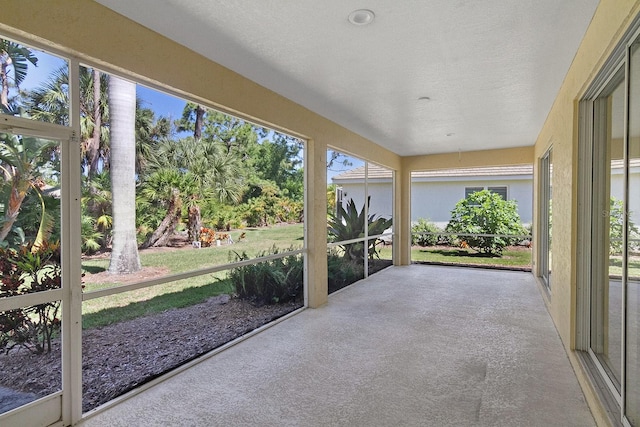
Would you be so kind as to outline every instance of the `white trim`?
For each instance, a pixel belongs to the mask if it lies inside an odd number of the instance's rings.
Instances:
[[[0,312],[18,309],[24,307],[28,307],[55,301],[59,301],[63,300],[63,289],[56,289],[31,293],[15,296],[0,298]]]

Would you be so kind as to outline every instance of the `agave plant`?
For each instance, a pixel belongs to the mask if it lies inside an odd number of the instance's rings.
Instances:
[[[329,215],[328,227],[329,233],[333,236],[333,240],[337,242],[346,241],[364,237],[365,227],[365,205],[359,212],[352,198],[346,203],[346,208],[340,205],[336,207],[336,212]],[[368,216],[368,235],[370,236],[382,234],[388,228],[392,225],[392,220],[381,217],[376,217],[375,213]],[[352,260],[360,260],[364,259],[364,243],[348,243],[341,246],[344,251],[344,258]],[[376,250],[375,239],[368,242],[368,254],[370,259],[378,255]],[[367,199],[367,211],[370,204],[370,195]]]

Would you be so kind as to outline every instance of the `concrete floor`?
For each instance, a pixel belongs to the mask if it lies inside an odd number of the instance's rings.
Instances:
[[[528,273],[413,265],[390,268],[331,296],[327,305],[318,309],[308,309],[87,420],[83,426],[507,426],[591,426],[595,425],[556,331],[546,310],[533,277]]]

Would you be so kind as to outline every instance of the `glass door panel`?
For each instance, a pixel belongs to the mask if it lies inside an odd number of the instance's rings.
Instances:
[[[0,357],[0,424],[15,418],[16,408],[39,399],[51,403],[51,397],[59,399],[62,381],[61,363],[62,275],[60,244],[60,144],[56,140],[14,134],[0,131],[0,240]],[[51,422],[59,420],[59,412],[46,419]]]
[[[552,262],[551,258],[552,220],[552,149],[549,149],[545,155],[541,158],[540,165],[540,232],[539,265],[539,274],[548,289],[551,289],[551,268]]]
[[[47,52],[42,51],[0,36],[0,65],[1,85],[3,93],[0,103],[0,115],[7,115],[42,122],[53,123],[69,127],[69,81],[69,66],[67,60]]]
[[[626,299],[626,332],[625,413],[632,425],[640,426],[640,326],[640,233],[638,229],[640,225],[640,80],[640,42],[632,44],[630,55],[629,95],[628,108],[629,114],[628,137],[628,198],[627,253],[626,274],[627,278]]]
[[[622,281],[624,213],[624,131],[624,81],[619,77],[608,92],[595,101],[595,118],[594,175],[593,179],[594,193],[593,199],[594,207],[593,254],[591,308],[591,348],[616,390],[620,392],[622,361],[621,353],[622,321]]]

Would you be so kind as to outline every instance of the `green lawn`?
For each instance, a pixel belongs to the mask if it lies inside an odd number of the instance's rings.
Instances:
[[[501,257],[494,257],[481,254],[469,249],[446,247],[421,247],[415,246],[411,248],[411,260],[414,262],[428,262],[454,264],[467,264],[506,267],[531,268],[531,249],[525,248],[508,248],[504,250]],[[383,252],[389,250],[385,248]]]
[[[182,307],[201,302],[212,296],[233,292],[232,286],[225,280],[226,271],[213,274],[207,274],[187,279],[90,300],[83,303],[83,324],[84,328],[107,325],[119,321],[131,319],[142,315],[160,312],[172,307]],[[227,263],[236,260],[233,251],[240,253],[244,251],[252,258],[274,246],[280,249],[301,248],[303,244],[303,224],[294,224],[255,229],[247,229],[231,232],[232,238],[237,242],[231,245],[198,249],[178,249],[164,248],[160,250],[140,251],[140,258],[143,267],[152,267],[161,268],[164,276]],[[95,284],[91,282],[91,274],[103,272],[108,268],[109,258],[84,260],[82,264],[85,275],[85,292],[120,285],[115,282]],[[245,233],[245,238],[239,239],[241,233]]]
[[[90,300],[83,303],[83,328],[96,327],[163,311],[175,307],[183,307],[202,302],[215,295],[233,293],[232,285],[226,279],[227,271],[211,274],[205,274],[191,278]],[[252,258],[274,246],[282,250],[292,247],[301,248],[303,244],[303,224],[295,224],[265,228],[234,231],[231,234],[236,243],[229,245],[199,249],[191,248],[181,249],[163,248],[140,252],[142,266],[163,269],[160,277],[207,267],[226,264],[235,260],[234,252],[241,253],[245,251]],[[531,267],[531,250],[524,248],[505,250],[502,257],[487,257],[466,249],[435,247],[412,247],[412,261],[522,267]],[[102,283],[91,283],[91,274],[103,272],[108,268],[109,258],[84,260],[82,265],[85,273],[85,292],[120,285],[116,282]],[[378,246],[380,259],[391,259],[392,246]],[[240,233],[245,233],[245,237],[240,240]]]
[[[640,277],[640,258],[636,255],[631,255],[628,260],[628,274],[631,279],[638,280]],[[620,277],[622,274],[622,256],[609,256],[609,275],[615,277]]]

